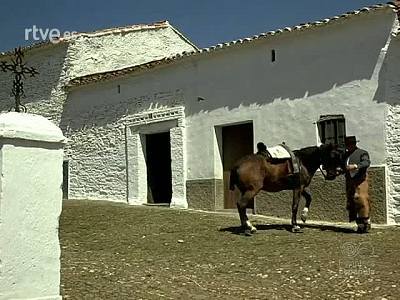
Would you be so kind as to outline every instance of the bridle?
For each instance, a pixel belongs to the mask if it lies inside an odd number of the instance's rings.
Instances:
[[[329,176],[331,175],[328,175],[328,171],[325,173],[324,174],[323,167],[324,166],[322,161],[321,159],[321,164],[319,165],[319,169],[325,180],[328,180],[333,179]]]
[[[325,180],[329,180],[327,179],[328,177],[328,175],[324,173],[322,167],[321,169],[321,165],[320,164],[319,169],[321,172]]]
[[[338,156],[335,156],[335,168],[336,170],[335,175],[331,175],[330,176],[327,170],[325,174],[323,170],[324,166],[323,160],[321,157],[319,168],[320,171],[325,180],[332,180],[338,176],[344,173],[343,169],[341,167],[341,163],[340,163],[342,159],[341,160],[342,154],[341,156],[341,151],[336,149],[334,149],[332,150],[338,153]],[[331,176],[332,176],[334,177],[332,178]],[[339,162],[338,164],[336,163]]]

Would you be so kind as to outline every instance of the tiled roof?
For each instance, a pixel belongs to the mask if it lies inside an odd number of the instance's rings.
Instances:
[[[53,43],[49,41],[48,40],[35,43],[25,46],[21,47],[21,48],[24,52],[29,50],[43,48],[49,47],[65,42],[65,40],[61,40],[60,38],[59,43]],[[14,48],[13,50],[9,50],[5,52],[0,52],[0,57],[5,56],[12,56],[14,53]]]
[[[179,31],[166,20],[161,21],[149,24],[139,24],[120,27],[110,28],[98,30],[92,32],[84,33],[78,33],[77,36],[85,36],[90,37],[107,35],[112,34],[129,33],[127,32],[146,30],[152,30],[162,28],[170,28],[185,41],[190,44],[197,49],[197,46],[195,45]]]
[[[138,24],[119,27],[109,28],[97,30],[90,32],[86,32],[78,33],[79,36],[95,36],[112,34],[125,33],[135,31],[146,30],[162,28],[165,28],[171,25],[169,23],[168,21],[160,21],[155,23],[147,24]]]
[[[106,80],[130,74],[140,70],[144,70],[153,68],[157,66],[169,64],[187,57],[192,57],[194,56],[217,51],[231,47],[235,45],[246,44],[253,41],[267,38],[289,32],[299,31],[322,26],[329,24],[357,15],[366,14],[370,12],[385,9],[391,9],[396,11],[396,6],[391,2],[384,4],[379,4],[359,9],[341,15],[317,21],[298,25],[264,33],[247,38],[232,41],[226,43],[222,43],[212,47],[195,50],[196,51],[186,52],[140,65],[128,67],[123,69],[93,74],[75,78],[69,82],[68,87],[75,87],[92,83]]]
[[[151,30],[155,29],[171,27],[175,32],[188,42],[192,44],[193,46],[197,48],[175,28],[167,21],[162,21],[149,24],[141,24],[131,25],[120,27],[110,28],[98,30],[91,32],[85,32],[77,33],[69,37],[65,38],[60,38],[57,42],[66,42],[79,36],[88,37],[100,36],[112,34],[128,33],[128,32],[144,30]],[[44,41],[36,43],[26,46],[20,48],[25,51],[33,49],[41,48],[57,44],[50,41]],[[8,56],[13,54],[15,50],[11,50],[4,52],[0,52],[0,56]]]

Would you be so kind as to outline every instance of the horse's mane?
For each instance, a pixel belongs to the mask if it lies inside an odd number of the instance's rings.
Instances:
[[[310,146],[308,147],[307,147],[296,150],[293,151],[294,154],[301,159],[307,157],[309,158],[310,157],[314,155],[319,152],[319,147],[317,146]]]
[[[305,165],[309,172],[314,173],[318,168],[321,162],[320,154],[320,150],[318,146],[309,146],[311,147],[307,147],[297,150],[293,151],[296,157]]]

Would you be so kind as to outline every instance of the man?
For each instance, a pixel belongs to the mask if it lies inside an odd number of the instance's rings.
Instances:
[[[368,190],[368,176],[367,171],[370,165],[370,160],[368,152],[357,147],[357,141],[355,136],[349,136],[345,138],[346,148],[345,170],[346,184],[347,208],[349,212],[349,222],[356,220],[358,227],[358,232],[361,233],[367,232],[370,228],[370,202]]]

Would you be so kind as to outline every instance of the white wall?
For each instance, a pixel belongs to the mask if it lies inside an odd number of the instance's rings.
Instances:
[[[26,98],[21,99],[22,104],[26,105],[29,112],[34,113],[38,113],[53,121],[58,124],[60,120],[62,112],[63,104],[66,98],[66,95],[62,88],[68,80],[66,72],[67,67],[66,62],[67,53],[68,49],[68,45],[64,43],[59,43],[61,44],[46,46],[40,49],[33,49],[26,53],[24,59],[28,67],[34,67],[38,70],[40,74],[33,78],[29,77],[23,79]],[[11,91],[14,75],[9,72],[0,72],[0,111],[7,111],[11,108],[14,108],[15,99],[11,95]],[[4,57],[0,56],[1,61],[5,60],[9,57]]]
[[[119,30],[114,30],[114,33],[104,34],[83,34],[71,41],[71,46],[69,50],[69,58],[72,62],[69,71],[70,78],[96,73],[119,69],[129,66],[139,65],[148,62],[170,56],[185,51],[191,51],[196,48],[192,45],[175,31],[170,25],[150,29],[146,29],[129,31]]]
[[[381,84],[377,94],[388,103],[386,121],[385,139],[386,149],[386,159],[388,178],[388,185],[387,189],[388,197],[388,218],[390,223],[394,222],[399,223],[400,221],[400,67],[400,36],[393,38],[392,42],[387,49],[387,54],[384,61],[384,66],[381,71],[380,78]]]
[[[144,63],[186,51],[191,51],[196,48],[168,24],[154,29],[130,30],[115,30],[105,33],[81,34],[67,42],[28,51],[25,55],[25,61],[41,73],[34,78],[27,78],[24,82],[26,98],[21,101],[26,105],[28,112],[41,114],[61,126],[63,132],[70,132],[71,124],[66,121],[72,115],[66,116],[63,112],[67,96],[64,86],[73,78],[89,74],[113,70]],[[126,183],[125,136],[124,129],[118,128],[109,134],[109,127],[115,117],[111,112],[105,112],[106,118],[102,115],[96,116],[95,129],[92,121],[89,125],[80,121],[94,116],[88,115],[77,121],[80,130],[85,131],[88,126],[92,128],[89,134],[85,134],[81,141],[77,135],[71,135],[71,142],[75,144],[76,148],[83,149],[72,154],[68,145],[66,149],[66,154],[70,159],[70,197],[80,197],[113,200],[121,200],[126,199]],[[0,110],[7,111],[14,105],[14,101],[10,94],[13,78],[12,74],[0,72]],[[106,160],[91,160],[90,157],[103,157],[110,154],[118,158],[111,167]],[[95,169],[104,176],[99,178],[89,172],[85,172],[86,169]],[[78,113],[81,109],[79,103],[73,113]],[[82,187],[81,182],[87,182],[90,187]],[[95,112],[99,104],[91,104]],[[107,185],[111,186],[112,190],[102,188]],[[5,60],[9,58],[0,56],[0,60]],[[159,97],[165,97],[161,93]]]
[[[188,116],[188,153],[196,155],[188,157],[189,172],[188,178],[193,179],[204,178],[223,175],[221,168],[213,170],[211,164],[206,168],[198,163],[214,154],[212,148],[203,153],[194,150],[199,141],[206,141],[212,147],[213,140],[210,129],[212,126],[248,120],[253,120],[255,129],[254,138],[255,143],[261,140],[270,146],[284,141],[294,148],[316,144],[314,123],[321,114],[345,113],[348,134],[356,134],[361,141],[360,145],[369,150],[374,164],[381,164],[385,162],[384,129],[385,104],[378,102],[375,95],[378,85],[377,71],[381,64],[379,57],[389,35],[394,14],[377,13],[345,21],[341,24],[318,28],[301,33],[291,33],[268,41],[260,42],[258,47],[245,47],[216,55],[198,66],[199,89],[198,94],[207,100],[200,103],[191,98],[190,107],[186,112]],[[270,49],[276,49],[277,61],[273,63],[269,62]]]
[[[34,67],[41,73],[34,78],[24,78],[24,88],[26,96],[21,102],[27,106],[29,112],[43,115],[58,124],[60,123],[63,107],[66,97],[64,86],[73,78],[95,73],[109,71],[140,64],[176,54],[185,51],[191,51],[196,48],[167,23],[167,25],[151,29],[125,30],[110,30],[105,33],[81,34],[65,42],[54,45],[50,45],[26,51],[24,60],[29,67]],[[0,111],[7,111],[14,106],[14,98],[10,95],[14,76],[9,72],[0,72]],[[9,60],[9,56],[0,56],[0,61]]]
[[[394,13],[389,9],[356,16],[335,23],[299,32],[293,32],[208,54],[183,59],[176,63],[122,78],[74,89],[70,93],[65,109],[63,123],[71,129],[67,134],[77,143],[72,150],[85,156],[85,172],[94,176],[84,189],[90,189],[91,181],[114,177],[112,173],[94,172],[90,169],[104,163],[104,169],[115,170],[116,166],[123,166],[124,146],[123,137],[118,128],[127,116],[147,111],[158,111],[165,107],[185,105],[187,162],[187,179],[222,178],[222,167],[215,136],[214,126],[253,120],[254,126],[255,143],[261,140],[271,146],[284,141],[293,148],[314,145],[316,141],[314,124],[320,114],[345,113],[348,133],[358,135],[362,146],[370,152],[373,164],[385,164],[385,121],[386,104],[377,95],[380,69],[382,64],[382,49],[386,45],[393,25]],[[116,191],[121,196],[126,184],[122,180],[104,184],[102,190],[110,196]],[[91,148],[96,136],[102,138],[96,143],[100,152],[93,152]],[[106,145],[111,137],[118,141],[113,150]],[[270,51],[276,49],[277,60],[274,64],[270,60]],[[77,182],[84,186],[77,173]],[[121,85],[121,93],[117,92],[117,85]],[[201,96],[205,101],[196,101]]]
[[[59,219],[62,208],[62,167],[64,138],[60,129],[43,117],[36,115],[17,113],[0,114],[0,218],[0,299],[37,299],[60,300],[60,247],[58,235]]]
[[[70,183],[71,187],[70,194],[72,198],[99,199],[122,201],[127,199],[127,171],[126,143],[130,143],[126,139],[126,125],[131,126],[131,121],[126,119],[138,112],[147,110],[147,104],[154,106],[165,107],[180,104],[182,105],[183,97],[181,90],[170,90],[168,86],[163,89],[158,89],[153,94],[146,89],[150,83],[158,86],[158,80],[146,77],[136,85],[128,86],[123,82],[118,82],[121,86],[121,94],[118,94],[117,84],[113,82],[108,83],[93,90],[84,88],[71,92],[65,106],[61,127],[66,128],[66,135],[71,139],[69,152],[74,156],[71,162]],[[131,93],[133,88],[136,94]]]

